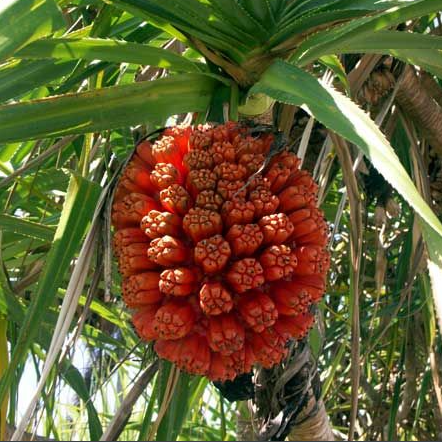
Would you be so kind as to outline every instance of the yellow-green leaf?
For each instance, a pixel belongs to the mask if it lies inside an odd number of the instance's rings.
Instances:
[[[14,52],[28,43],[51,33],[64,25],[63,17],[54,0],[3,0],[0,4],[0,60],[11,56]]]

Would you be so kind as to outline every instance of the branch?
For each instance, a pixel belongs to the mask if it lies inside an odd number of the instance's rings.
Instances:
[[[21,440],[24,441],[30,441],[51,442],[56,442],[55,439],[52,439],[48,437],[44,437],[35,435],[35,437],[33,434],[25,432],[22,436]],[[11,425],[7,424],[6,429],[6,441],[9,441],[14,433],[16,429],[16,428]]]
[[[350,254],[351,260],[350,287],[353,303],[351,311],[351,388],[351,407],[349,431],[349,440],[354,440],[355,427],[358,411],[358,392],[359,388],[361,371],[360,350],[360,320],[359,301],[360,291],[359,287],[361,263],[363,240],[363,222],[362,218],[363,208],[349,147],[345,140],[333,133],[330,133],[343,173],[343,178],[347,191],[349,201],[351,226],[350,231]]]
[[[0,188],[7,186],[17,178],[30,169],[39,165],[43,162],[48,158],[56,153],[65,147],[75,139],[79,135],[70,135],[65,137],[64,137],[47,149],[42,153],[36,157],[29,161],[23,166],[16,170],[1,181],[0,182]]]
[[[100,441],[116,441],[124,429],[126,424],[130,417],[133,408],[136,402],[139,398],[158,370],[159,365],[159,361],[157,360],[149,366],[134,384],[131,390],[124,399],[110,424],[101,438]]]

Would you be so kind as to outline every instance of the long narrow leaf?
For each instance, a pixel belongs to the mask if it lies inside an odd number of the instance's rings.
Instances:
[[[363,52],[367,52],[384,51],[394,49],[435,49],[442,50],[442,37],[431,35],[407,32],[384,30],[359,36],[351,39],[340,46],[339,52],[352,52],[356,53]]]
[[[186,373],[181,373],[175,390],[175,393],[171,400],[167,411],[158,428],[156,438],[157,441],[175,441],[180,433],[184,420],[189,409],[189,404],[191,396],[190,383],[190,376]]]
[[[8,367],[9,359],[8,349],[7,330],[7,318],[0,313],[0,379],[6,371]],[[6,420],[8,401],[6,397],[3,401],[0,401],[0,440],[6,440]]]
[[[442,328],[442,294],[441,290],[442,284],[442,238],[431,227],[421,224],[422,232],[426,243],[429,256],[428,257],[428,267],[432,289],[434,304],[438,321],[439,329],[440,331]]]
[[[279,44],[285,45],[283,44],[292,37],[297,34],[307,33],[311,30],[317,27],[332,23],[336,21],[355,19],[359,17],[363,14],[363,11],[355,10],[333,10],[331,11],[327,11],[316,13],[317,14],[303,16],[298,19],[289,21],[279,27],[277,32],[269,39],[271,46],[275,46]]]
[[[99,194],[99,185],[73,175],[67,193],[66,200],[58,227],[54,237],[52,247],[47,257],[45,269],[21,327],[16,346],[11,358],[11,362],[0,383],[0,402],[4,399],[13,378],[14,372],[19,364],[23,362],[31,344],[40,329],[40,320],[41,316],[53,301],[63,277],[68,268],[88,225],[93,213]]]
[[[63,26],[64,22],[63,18],[54,0],[3,0],[0,6],[0,60],[11,56],[15,51],[29,42],[49,34]]]
[[[342,26],[336,27],[319,32],[307,40],[298,47],[291,59],[291,61],[300,66],[304,66],[323,55],[337,52],[350,41],[354,38],[390,27],[414,18],[423,16],[442,9],[442,0],[415,0],[411,2],[407,2],[401,7],[397,6],[386,11],[373,16],[356,19]]]
[[[49,349],[46,354],[46,358],[40,376],[38,383],[32,396],[30,396],[28,404],[13,436],[10,440],[21,440],[31,417],[37,405],[45,385],[56,362],[65,340],[69,332],[69,329],[78,306],[78,300],[85,285],[88,274],[87,269],[89,269],[94,252],[94,248],[99,229],[99,223],[97,214],[101,207],[104,198],[101,198],[97,205],[91,227],[84,241],[70,279],[54,330]]]
[[[82,401],[84,401],[88,415],[88,423],[91,440],[99,440],[102,434],[102,427],[96,410],[93,403],[90,399],[88,388],[83,377],[76,367],[73,366],[68,358],[65,358],[61,365],[61,375],[65,381],[75,392]],[[6,284],[5,276],[0,267],[0,302],[2,293],[3,293],[8,309],[8,316],[12,322],[20,326],[22,325],[25,319],[25,308],[21,306],[15,295]],[[36,341],[41,347],[48,349],[50,344],[51,336],[50,332],[44,328],[41,328]]]
[[[7,299],[1,275],[3,273],[3,269],[1,267],[0,269],[0,317],[7,314],[8,312],[8,308]]]
[[[321,83],[318,79],[302,70],[282,61],[277,61],[266,71],[259,82],[251,89],[251,93],[264,93],[279,101],[293,105],[304,106],[320,121],[326,126],[358,146],[390,184],[397,189],[400,193],[416,211],[438,234],[442,236],[442,226],[439,220],[420,195],[398,158],[383,134],[371,119],[355,104],[348,98],[335,90]]]
[[[0,106],[0,143],[4,142],[88,132],[119,128],[142,123],[148,120],[158,121],[171,115],[193,111],[205,111],[210,102],[212,92],[217,82],[213,78],[198,74],[183,74],[172,77],[149,82],[144,82],[128,85],[105,88],[83,93],[52,97],[45,99],[3,106]]]
[[[378,1],[370,0],[340,0],[334,4],[333,7],[339,9],[365,9],[375,11],[380,11],[388,9],[394,7],[400,7],[405,6],[409,4],[410,0],[382,0]]]
[[[256,39],[262,36],[261,32],[257,33],[257,28],[264,31],[264,35],[267,35],[267,30],[249,14],[245,8],[238,2],[234,0],[224,0],[222,3],[217,0],[209,0],[211,7],[218,11],[220,15],[224,18],[226,22],[230,22],[234,26],[241,29],[251,35],[252,39]]]
[[[271,10],[269,7],[267,0],[243,0],[242,3],[244,7],[252,17],[264,27],[271,28],[274,23],[274,18]]]
[[[305,0],[300,2],[291,2],[291,3],[286,10],[283,19],[284,23],[291,21],[300,17],[312,16],[324,11],[329,12],[335,12],[340,10],[344,10],[347,8],[338,7],[339,0]]]
[[[78,396],[85,404],[88,416],[88,424],[91,441],[92,440],[98,441],[101,437],[103,432],[100,420],[96,409],[91,399],[89,391],[84,378],[78,369],[65,359],[62,365],[62,376],[66,382],[75,391]]]
[[[46,58],[58,58],[66,60],[78,59],[93,60],[99,60],[119,63],[123,62],[155,66],[178,71],[197,72],[204,69],[204,65],[191,61],[180,55],[165,49],[119,40],[112,40],[93,38],[82,39],[80,38],[51,38],[38,40],[18,51],[15,56],[18,58],[31,58],[35,59]]]
[[[374,33],[364,34],[348,41],[338,49],[340,53],[371,53],[392,55],[408,63],[420,66],[426,70],[442,78],[442,38],[437,36],[395,31],[379,31]]]
[[[178,29],[187,35],[196,37],[209,44],[214,48],[225,51],[235,56],[241,57],[241,51],[245,51],[250,50],[253,43],[246,33],[242,34],[241,29],[237,29],[227,25],[217,16],[216,11],[201,2],[190,0],[180,3],[179,9],[175,0],[106,0],[111,4],[140,16],[147,18],[162,27],[167,31],[166,24],[170,27],[172,25],[174,29]],[[199,3],[198,7],[194,3]]]
[[[53,80],[58,80],[68,73],[74,68],[76,63],[72,61],[40,60],[15,60],[0,67],[0,101],[5,101],[17,97],[38,87],[50,84]]]
[[[5,214],[0,214],[0,229],[7,231],[16,233],[22,235],[47,241],[52,241],[55,231],[51,228],[42,224],[34,222],[28,220]]]

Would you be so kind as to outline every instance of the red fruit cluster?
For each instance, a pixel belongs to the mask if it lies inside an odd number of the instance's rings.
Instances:
[[[154,349],[159,356],[172,362],[185,371],[223,381],[250,371],[255,363],[267,368],[279,363],[286,354],[288,340],[303,338],[315,320],[310,307],[324,295],[329,258],[326,248],[328,229],[322,213],[316,206],[317,186],[309,174],[299,169],[299,160],[294,154],[285,151],[274,156],[262,172],[257,174],[270,150],[274,135],[268,132],[254,137],[238,124],[230,122],[219,126],[179,126],[165,130],[153,144],[148,141],[141,142],[119,181],[113,206],[112,220],[115,228],[114,247],[123,279],[123,298],[127,306],[134,311],[133,323],[142,340],[155,341]]]

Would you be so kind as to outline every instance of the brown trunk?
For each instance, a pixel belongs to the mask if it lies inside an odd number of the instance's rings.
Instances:
[[[291,441],[333,441],[334,439],[331,426],[323,401],[319,400],[317,404],[312,405],[317,408],[316,414],[310,416],[306,419],[296,423],[286,440]],[[302,414],[297,418],[302,419]]]
[[[425,72],[423,72],[420,77],[420,82],[428,94],[433,97],[433,98],[442,107],[442,90],[438,82],[434,78],[433,76]]]
[[[322,400],[316,400],[313,394],[312,394],[305,407],[299,414],[293,427],[286,439],[288,441],[334,441],[334,437],[331,424],[326,411],[325,406]],[[238,416],[237,421],[237,440],[244,441],[259,440],[259,436],[255,433],[251,418],[248,419],[243,416]]]
[[[255,397],[249,409],[253,411],[252,417],[243,412],[238,420],[238,440],[283,440],[284,436],[288,440],[334,440],[331,426],[323,403],[320,397],[320,387],[316,364],[307,343],[297,345],[290,351],[283,366],[277,366],[270,370],[258,370],[255,374]]]
[[[100,440],[103,441],[109,441],[118,440],[118,439],[125,427],[132,413],[133,408],[135,404],[147,387],[158,370],[159,366],[159,361],[157,360],[150,365],[141,375],[134,384],[132,388],[124,398],[121,405],[115,414],[112,420]]]
[[[405,114],[407,114],[430,144],[438,153],[442,155],[442,109],[437,102],[427,91],[422,85],[415,71],[411,66],[406,66],[403,79],[399,87],[396,99],[397,102]]]

